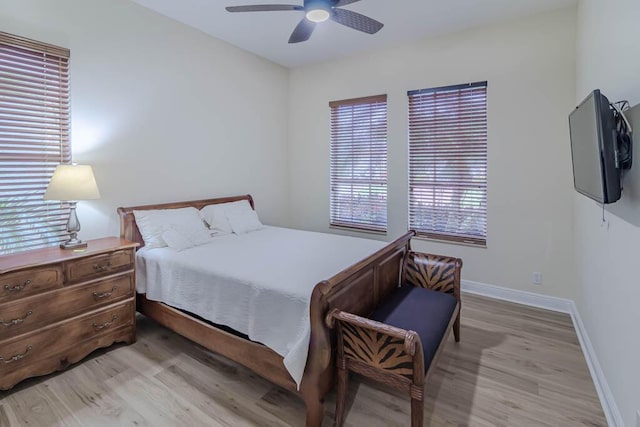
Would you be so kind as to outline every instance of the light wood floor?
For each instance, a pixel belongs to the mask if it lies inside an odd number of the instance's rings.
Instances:
[[[295,395],[271,384],[236,364],[205,350],[144,318],[139,318],[137,343],[99,352],[89,359],[62,373],[37,379],[27,380],[8,392],[0,392],[0,426],[111,426],[124,425],[147,426],[302,426],[304,422],[304,405]],[[569,316],[473,296],[465,295],[463,299],[462,342],[457,344],[451,339],[435,374],[426,388],[425,426],[605,426],[606,422]],[[347,426],[408,426],[410,405],[407,398],[367,381],[355,379],[351,384]],[[333,423],[334,397],[332,393],[328,398],[325,426]]]

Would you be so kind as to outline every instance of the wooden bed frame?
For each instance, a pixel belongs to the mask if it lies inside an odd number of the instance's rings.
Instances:
[[[144,294],[137,294],[137,310],[162,325],[210,350],[225,356],[241,364],[274,383],[287,389],[298,392],[306,404],[306,426],[311,427],[320,427],[324,416],[324,398],[331,389],[334,381],[335,337],[325,323],[325,318],[329,311],[334,308],[360,315],[367,315],[399,285],[403,257],[410,249],[410,239],[415,233],[410,231],[380,250],[350,267],[319,283],[313,289],[310,306],[311,338],[306,367],[299,391],[284,365],[282,357],[264,345],[247,340],[227,332],[160,302],[148,300]],[[255,210],[253,199],[250,195],[122,208],[117,208],[120,219],[120,234],[122,238],[144,245],[133,214],[134,210],[168,209],[188,207],[202,208],[207,205],[247,200]]]

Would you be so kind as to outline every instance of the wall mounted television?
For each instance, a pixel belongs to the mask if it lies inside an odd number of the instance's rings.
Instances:
[[[594,90],[569,116],[574,183],[575,189],[580,193],[600,203],[605,204],[613,203],[620,199],[622,191],[621,175],[623,170],[631,167],[631,152],[630,129],[620,108],[611,104],[607,98],[598,90]]]

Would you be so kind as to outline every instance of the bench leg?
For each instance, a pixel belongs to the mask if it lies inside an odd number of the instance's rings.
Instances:
[[[423,427],[424,408],[424,404],[423,399],[419,399],[411,398],[411,427]]]
[[[457,317],[454,323],[453,327],[454,337],[456,342],[460,342],[460,332],[461,320],[461,316],[460,312],[458,312]]]
[[[337,370],[337,388],[336,405],[335,420],[334,427],[342,427],[344,422],[345,417],[344,415],[346,403],[348,387],[348,376],[349,374],[345,367],[339,367]]]

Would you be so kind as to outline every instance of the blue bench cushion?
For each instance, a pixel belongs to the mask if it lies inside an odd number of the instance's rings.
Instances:
[[[371,319],[393,326],[407,330],[413,330],[419,335],[422,343],[424,358],[425,372],[429,367],[441,342],[456,306],[457,301],[453,295],[409,285],[405,285],[393,292],[388,299],[381,303],[371,315]]]

